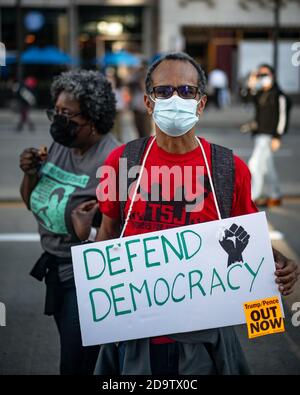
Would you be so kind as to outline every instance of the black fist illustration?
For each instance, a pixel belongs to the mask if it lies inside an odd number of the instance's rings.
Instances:
[[[220,238],[219,242],[222,247],[228,255],[228,260],[227,267],[236,262],[243,262],[242,252],[243,252],[248,244],[250,237],[250,235],[245,231],[243,227],[235,224],[232,224],[229,229],[225,229],[223,234]]]

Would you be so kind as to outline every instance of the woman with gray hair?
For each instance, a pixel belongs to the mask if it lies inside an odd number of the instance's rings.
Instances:
[[[117,142],[109,132],[112,128],[115,116],[115,97],[109,82],[99,72],[82,70],[65,72],[54,79],[51,89],[54,108],[46,112],[51,123],[50,132],[54,141],[47,153],[46,146],[39,150],[35,148],[25,149],[20,157],[20,166],[24,173],[21,189],[21,195],[28,208],[32,211],[38,223],[42,247],[44,252],[30,273],[41,282],[45,278],[46,290],[45,315],[53,315],[60,335],[61,350],[60,369],[61,374],[92,374],[98,353],[100,347],[86,347],[82,346],[71,254],[71,247],[83,240],[94,240],[101,221],[96,201],[96,188],[98,184],[96,172],[112,149],[117,146]]]

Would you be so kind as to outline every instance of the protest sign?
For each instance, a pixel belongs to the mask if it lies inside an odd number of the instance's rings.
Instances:
[[[244,304],[250,301],[280,296],[274,277],[275,268],[265,213],[257,213],[223,220],[192,225],[100,242],[72,247],[72,255],[76,286],[82,337],[84,346],[219,327],[245,323]]]
[[[280,304],[278,297],[270,298],[244,303],[244,310],[245,312],[248,331],[248,337],[253,338],[264,335],[282,332],[285,330],[284,325]]]

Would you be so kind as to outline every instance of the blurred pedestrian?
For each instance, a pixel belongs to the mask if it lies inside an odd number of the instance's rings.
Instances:
[[[152,130],[152,125],[151,118],[148,114],[144,105],[145,80],[147,72],[147,63],[143,62],[141,66],[133,71],[128,81],[128,85],[131,99],[130,100],[130,108],[133,112],[135,125],[139,137],[145,137],[150,135]]]
[[[13,88],[17,101],[17,107],[19,114],[19,121],[16,127],[16,131],[20,132],[27,123],[30,131],[35,131],[35,126],[33,122],[30,117],[30,109],[35,106],[36,102],[35,92],[34,92],[37,85],[37,81],[35,77],[30,76],[25,79],[21,84],[15,84]]]
[[[97,170],[111,150],[117,146],[116,140],[109,132],[113,125],[115,114],[115,98],[110,83],[98,72],[82,70],[62,73],[52,83],[51,91],[55,109],[48,110],[47,114],[51,122],[50,131],[53,141],[48,153],[45,147],[39,150],[35,148],[25,149],[20,158],[20,166],[24,173],[21,189],[22,198],[37,220],[44,252],[30,273],[41,282],[45,278],[46,288],[45,315],[53,315],[59,332],[61,349],[60,362],[60,374],[92,374],[97,356],[99,347],[83,347],[82,344],[74,279],[71,255],[71,247],[83,240],[94,240],[102,218],[97,214],[96,191],[98,180],[96,176]]]
[[[111,83],[116,99],[116,113],[115,120],[112,132],[119,141],[123,141],[124,137],[123,134],[124,114],[128,109],[129,95],[127,87],[124,84],[121,78],[117,74],[116,70],[112,67],[106,68],[105,74],[107,78]]]
[[[266,206],[277,206],[281,204],[281,190],[279,180],[274,161],[273,153],[279,150],[281,146],[281,138],[287,132],[290,106],[290,100],[279,87],[277,83],[273,68],[266,64],[262,64],[257,71],[252,72],[248,81],[248,92],[254,101],[255,107],[255,120],[248,124],[242,126],[241,131],[251,131],[254,138],[254,148],[251,156],[249,160],[249,166],[252,177],[252,198],[257,205]],[[262,197],[265,180],[268,182],[269,190],[266,198]]]
[[[214,101],[216,108],[221,109],[230,104],[230,98],[228,88],[228,79],[226,74],[223,70],[216,68],[209,73],[208,78],[208,85],[213,95]]]

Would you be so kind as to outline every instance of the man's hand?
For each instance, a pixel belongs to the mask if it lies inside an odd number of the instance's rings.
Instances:
[[[278,288],[281,294],[284,296],[291,294],[298,279],[299,273],[300,275],[299,266],[295,262],[287,258],[278,251],[273,248],[273,254],[275,262],[276,268],[275,274],[276,278],[275,281],[278,285]]]
[[[91,228],[93,219],[98,209],[98,205],[96,200],[91,200],[80,204],[72,211],[71,216],[73,226],[76,234],[80,240],[87,240],[90,233]]]

